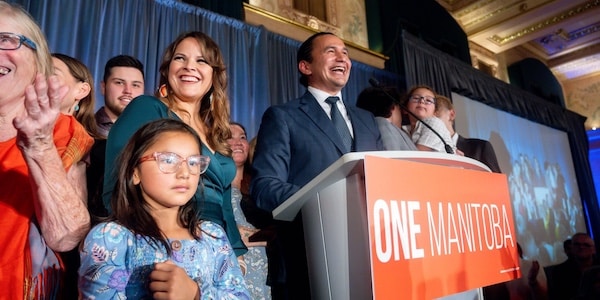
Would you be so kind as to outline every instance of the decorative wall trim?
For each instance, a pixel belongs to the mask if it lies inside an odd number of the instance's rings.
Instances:
[[[317,31],[326,31],[331,32],[337,35],[340,35],[340,28],[329,23],[321,20],[313,16],[305,14],[299,11],[292,8],[286,8],[281,10],[281,14],[285,17],[297,23],[302,24],[311,28]]]
[[[275,14],[248,3],[244,3],[245,22],[249,24],[257,26],[261,25],[270,31],[299,41],[303,41],[311,35],[320,31],[330,31],[339,36],[337,33],[332,31],[327,28],[322,28],[320,22],[316,25],[318,28],[291,19],[286,17]],[[344,40],[345,44],[350,50],[350,54],[352,59],[380,69],[385,69],[385,62],[389,57],[349,41]]]
[[[500,79],[498,73],[499,64],[495,54],[481,46],[472,42],[469,42],[469,47],[471,56],[472,66],[477,69],[481,69],[479,67],[480,61],[491,67],[493,74],[490,75]]]

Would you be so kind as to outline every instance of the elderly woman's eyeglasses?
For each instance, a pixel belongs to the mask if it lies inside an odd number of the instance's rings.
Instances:
[[[21,47],[22,44],[24,44],[31,49],[36,50],[37,48],[36,43],[31,40],[23,35],[13,33],[5,32],[0,32],[0,50],[15,50]]]
[[[410,97],[409,100],[414,103],[422,103],[426,105],[432,105],[436,103],[436,99],[434,97],[415,95],[414,95]]]
[[[201,155],[192,155],[186,158],[184,158],[179,155],[175,153],[169,152],[155,152],[151,154],[141,157],[139,161],[140,163],[153,160],[157,162],[158,167],[160,171],[166,174],[169,174],[177,172],[183,162],[186,162],[189,170],[190,174],[196,175],[204,173],[209,165],[210,161],[210,157]]]

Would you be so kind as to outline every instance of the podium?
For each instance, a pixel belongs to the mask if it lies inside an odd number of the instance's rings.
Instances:
[[[440,165],[451,167],[489,172],[489,168],[480,162],[466,157],[437,152],[415,151],[377,151],[373,152],[350,152],[341,157],[274,210],[273,215],[275,219],[289,221],[293,220],[300,210],[302,213],[312,299],[373,299],[373,294],[369,242],[369,234],[365,184],[364,159],[366,155]],[[400,188],[402,184],[389,182]],[[403,170],[388,170],[391,172]]]

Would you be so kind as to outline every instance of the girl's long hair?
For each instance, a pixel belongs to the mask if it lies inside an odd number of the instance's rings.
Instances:
[[[201,141],[194,129],[179,120],[169,119],[162,119],[148,123],[140,128],[131,138],[117,159],[118,164],[117,173],[117,181],[111,199],[112,212],[108,219],[114,221],[145,238],[159,249],[159,245],[163,245],[169,255],[173,254],[172,250],[165,236],[150,213],[150,208],[143,196],[140,185],[133,184],[133,174],[143,154],[167,132],[178,132],[191,135],[197,141],[199,149],[201,149]],[[178,222],[187,228],[189,232],[195,239],[199,239],[200,233],[198,229],[200,221],[194,204],[191,200],[179,208],[178,217]],[[198,188],[202,188],[200,179]]]

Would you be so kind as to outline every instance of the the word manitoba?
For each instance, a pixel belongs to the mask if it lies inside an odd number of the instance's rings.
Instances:
[[[375,247],[377,259],[382,262],[424,258],[426,256],[438,256],[469,252],[490,251],[508,247],[514,247],[516,242],[511,229],[511,222],[508,215],[508,208],[503,205],[484,203],[457,203],[438,201],[429,201],[389,200],[377,199],[374,204],[371,217],[373,221]]]

